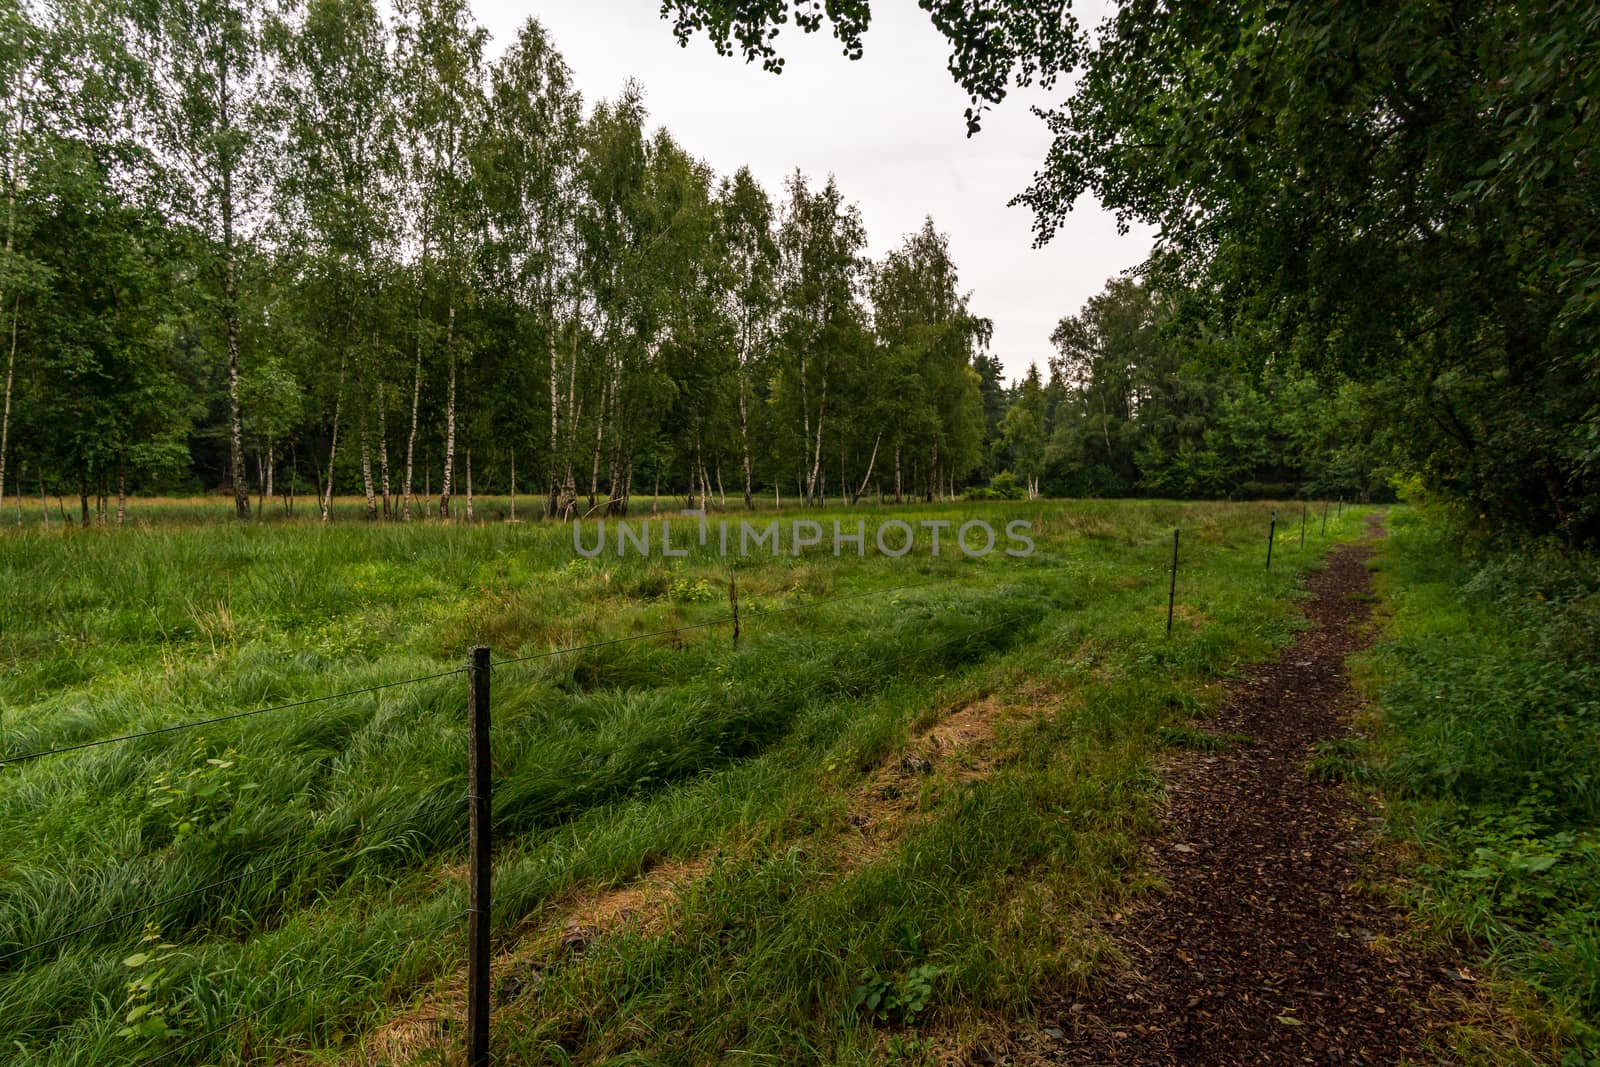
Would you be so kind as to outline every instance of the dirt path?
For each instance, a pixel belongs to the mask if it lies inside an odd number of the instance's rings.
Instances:
[[[1310,577],[1306,613],[1312,625],[1279,657],[1235,685],[1217,715],[1199,725],[1214,733],[1252,738],[1212,755],[1186,754],[1168,770],[1167,836],[1153,847],[1168,887],[1109,928],[1128,960],[1128,970],[1079,1003],[1064,1003],[1043,1014],[1049,1062],[1077,1064],[1392,1064],[1418,1049],[1423,1024],[1416,1006],[1451,978],[1443,966],[1398,949],[1391,939],[1403,922],[1393,911],[1354,887],[1372,868],[1366,818],[1340,785],[1315,782],[1305,769],[1318,741],[1342,736],[1356,700],[1345,672],[1345,658],[1370,643],[1371,579],[1364,565],[1372,549],[1365,544],[1336,548],[1325,570]]]

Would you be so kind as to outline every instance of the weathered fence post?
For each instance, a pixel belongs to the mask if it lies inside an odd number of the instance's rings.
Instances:
[[[476,646],[471,649],[469,664],[469,883],[467,1067],[489,1066],[491,854],[490,651],[486,646]]]
[[[1174,529],[1169,592],[1169,607],[1166,632],[1169,638],[1172,630],[1175,598],[1175,590],[1179,548],[1179,528]]]
[[[1269,539],[1266,563],[1266,569],[1270,572],[1274,540],[1275,542],[1276,512],[1273,510],[1269,527]]]
[[[732,646],[737,649],[740,633],[740,626],[736,576],[730,573],[729,588],[729,596],[732,620]]]
[[[1308,505],[1303,503],[1302,508],[1302,521],[1300,533],[1300,548],[1304,548],[1306,529]]]

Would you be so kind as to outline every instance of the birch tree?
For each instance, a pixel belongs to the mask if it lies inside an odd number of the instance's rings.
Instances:
[[[240,392],[239,266],[242,245],[251,238],[261,195],[268,184],[271,145],[265,102],[271,98],[271,69],[264,51],[264,6],[260,0],[153,0],[141,12],[142,50],[155,76],[155,132],[162,159],[169,169],[172,210],[204,237],[203,250],[217,294],[216,315],[225,355],[228,399],[229,474],[238,517],[248,518],[250,506],[244,461]]]
[[[568,423],[576,419],[575,403],[562,404],[562,384],[571,374],[564,373],[562,335],[579,329],[577,305],[581,296],[575,279],[577,186],[582,117],[580,96],[572,84],[570,71],[538,21],[529,19],[505,54],[490,69],[489,116],[479,163],[491,233],[491,259],[505,280],[505,292],[515,307],[516,352],[531,362],[533,345],[541,347],[548,395],[547,515],[556,516],[563,508],[560,492],[563,408]]]
[[[816,503],[822,470],[824,433],[829,413],[830,387],[836,390],[864,318],[859,299],[865,271],[865,232],[858,207],[846,203],[833,177],[813,193],[798,170],[787,182],[787,200],[778,236],[779,260],[780,324],[783,361],[778,373],[791,406],[798,409],[802,447],[802,496],[807,505]]]
[[[769,197],[746,167],[741,167],[731,179],[725,179],[720,190],[721,228],[730,280],[727,290],[727,314],[735,325],[737,368],[737,408],[739,443],[743,471],[745,508],[753,509],[752,413],[755,387],[761,379],[772,349],[776,325],[778,248],[773,234],[773,208]]]
[[[581,176],[583,199],[577,222],[581,245],[581,278],[592,302],[597,358],[590,369],[587,404],[592,413],[588,473],[588,509],[597,507],[603,459],[618,454],[618,412],[625,409],[634,383],[627,379],[627,370],[644,370],[639,323],[633,315],[644,295],[633,283],[642,252],[648,159],[644,132],[645,112],[639,87],[630,82],[614,101],[600,101],[586,125]],[[615,510],[618,498],[615,485],[607,501],[607,510]]]
[[[1044,388],[1037,365],[1033,364],[1016,390],[1016,394],[1001,420],[1002,439],[1012,458],[1016,473],[1023,477],[1028,500],[1035,500],[1039,494],[1039,484],[1044,466],[1046,437]]]
[[[336,364],[353,369],[360,454],[368,520],[378,515],[371,463],[371,427],[376,420],[382,428],[384,358],[378,301],[383,294],[380,262],[395,244],[395,197],[398,150],[391,61],[387,32],[372,0],[308,0],[281,29],[281,94],[288,144],[278,199],[323,295],[322,335],[328,340]],[[329,482],[331,487],[337,448],[337,433],[330,439]],[[342,411],[343,395],[335,398],[335,413]]]
[[[648,310],[640,319],[648,335],[645,348],[654,354],[652,371],[644,379],[652,391],[640,401],[654,420],[629,419],[634,443],[651,438],[675,442],[682,468],[687,468],[700,508],[708,509],[723,495],[719,485],[721,458],[735,437],[736,408],[733,387],[739,373],[736,330],[731,297],[736,278],[732,270],[723,213],[713,194],[714,179],[709,168],[691,157],[662,130],[651,140],[646,201],[653,208],[645,215],[645,257],[635,275],[637,290],[648,295]]]
[[[413,236],[422,250],[417,266],[424,303],[433,288],[445,311],[441,345],[446,378],[444,454],[438,510],[440,518],[450,517],[456,447],[458,365],[461,353],[457,319],[466,296],[475,235],[479,232],[478,188],[473,175],[473,152],[484,120],[483,53],[488,34],[475,24],[464,0],[403,0],[399,5],[399,72],[404,94],[400,102],[405,123],[406,168],[418,202],[420,231]]]

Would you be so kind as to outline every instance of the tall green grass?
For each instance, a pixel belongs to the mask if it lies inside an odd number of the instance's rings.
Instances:
[[[830,1048],[841,1057],[876,1054],[876,1031],[849,1001],[861,969],[893,976],[915,956],[943,960],[937,1003],[1015,1007],[1085,950],[1079,937],[1022,938],[1027,886],[1047,886],[1064,909],[1117,890],[1155,783],[1147,768],[1162,726],[1186,718],[1204,684],[1282,642],[1292,621],[1293,564],[1316,559],[1283,539],[1271,575],[1260,567],[1268,506],[1094,502],[898,509],[895,518],[1031,517],[1038,550],[1032,558],[834,558],[825,551],[728,563],[697,549],[688,559],[576,559],[567,529],[537,524],[203,523],[186,514],[119,530],[24,529],[0,534],[0,754],[4,757],[448,671],[479,641],[509,662],[494,671],[497,931],[535,924],[576,888],[625,882],[658,861],[724,850],[729,856],[670,945],[622,937],[592,962],[551,973],[541,1011],[500,1035],[510,1056],[542,1061],[552,1026],[587,1059],[629,1034],[641,1002],[665,1013],[637,1049]],[[331,1057],[460,960],[465,780],[464,677],[453,676],[0,767],[0,956],[86,925],[85,933],[0,961],[0,1037],[17,1063],[126,1063],[178,1049],[177,1062],[255,1061],[289,1050]],[[945,808],[883,862],[844,874],[828,845],[846,826],[841,798],[920,723],[991,691],[1061,708],[1028,726],[1016,763]],[[736,649],[722,625],[546,656],[550,650],[711,622],[726,614],[727,581],[736,578],[745,631]],[[1186,529],[1178,632],[1165,639],[1165,569],[1172,525]],[[692,1027],[739,989],[764,997],[739,1026]],[[697,923],[749,928],[750,941],[684,942]],[[633,984],[595,992],[612,957]],[[858,519],[849,509],[806,517]],[[620,987],[645,999],[610,1002]]]
[[[1543,1054],[1565,1045],[1568,1063],[1600,1062],[1600,852],[1600,563],[1549,549],[1469,555],[1447,524],[1424,511],[1398,513],[1380,559],[1380,584],[1391,611],[1388,636],[1368,657],[1361,673],[1378,706],[1377,735],[1367,754],[1367,777],[1389,797],[1388,823],[1419,855],[1415,904],[1430,923],[1508,976],[1530,983],[1545,999]]]

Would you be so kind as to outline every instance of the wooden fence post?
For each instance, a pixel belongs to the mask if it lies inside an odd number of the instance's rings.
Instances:
[[[1172,630],[1175,598],[1175,592],[1179,547],[1179,528],[1174,529],[1169,592],[1169,607],[1166,632],[1169,638]]]
[[[1266,561],[1266,568],[1269,572],[1272,558],[1273,546],[1275,539],[1276,515],[1276,511],[1273,511],[1269,527],[1269,540]]]
[[[491,871],[491,839],[490,650],[485,646],[474,646],[469,661],[469,883],[467,1067],[489,1066]]]

